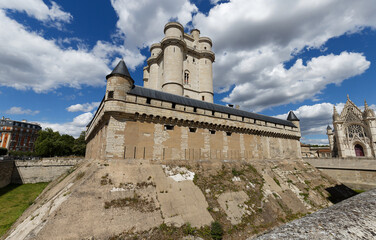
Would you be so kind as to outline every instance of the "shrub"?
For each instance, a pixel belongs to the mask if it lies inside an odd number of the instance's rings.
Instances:
[[[214,221],[213,223],[212,221],[211,228],[211,235],[214,240],[221,240],[223,236],[223,229],[220,223],[216,221]]]
[[[190,223],[187,223],[183,225],[183,233],[187,235],[194,235],[195,231],[195,228],[192,227]]]

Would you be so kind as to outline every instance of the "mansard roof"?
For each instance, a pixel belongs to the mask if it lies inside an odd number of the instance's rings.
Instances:
[[[224,113],[237,116],[246,117],[252,119],[259,120],[267,122],[289,126],[296,128],[296,127],[293,123],[289,121],[267,116],[255,113],[245,111],[221,105],[211,103],[193,99],[177,95],[167,93],[151,89],[138,86],[134,86],[129,93],[130,94],[143,97],[164,101],[178,104],[188,106]]]
[[[107,79],[112,76],[120,76],[129,78],[133,80],[129,73],[129,72],[125,63],[123,59],[121,60],[120,60],[116,67],[113,70],[110,74],[106,76],[106,80]]]

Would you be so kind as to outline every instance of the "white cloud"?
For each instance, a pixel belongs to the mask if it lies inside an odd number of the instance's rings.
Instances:
[[[339,84],[344,80],[362,73],[369,67],[370,63],[362,54],[343,52],[339,55],[329,55],[312,58],[305,66],[299,58],[292,67],[288,70],[284,68],[283,64],[279,64],[270,68],[266,67],[256,76],[250,81],[243,83],[239,82],[228,97],[224,98],[224,101],[241,105],[245,108],[260,111],[266,108],[289,103],[302,101],[306,99],[313,98],[330,83]]]
[[[25,109],[21,107],[11,107],[10,109],[6,110],[6,114],[21,115],[35,115],[39,113],[40,112],[39,110],[35,110],[35,111],[29,109]]]
[[[116,54],[120,54],[125,62],[128,68],[134,71],[136,67],[143,63],[146,58],[146,57],[142,55],[139,51],[132,51],[128,49],[121,45],[116,45],[106,42],[98,41],[92,51],[94,55],[103,59],[106,59]],[[121,59],[117,58],[111,63],[112,67],[116,66],[120,60]]]
[[[74,136],[75,138],[79,137],[79,136],[81,132],[86,130],[86,126],[91,120],[93,116],[93,113],[89,112],[79,115],[74,118],[72,122],[62,123],[61,124],[57,123],[40,122],[41,126],[45,129],[46,128],[50,128],[54,130],[54,131],[58,131],[61,134],[66,134]]]
[[[248,109],[259,110],[277,105],[300,101],[304,99],[317,99],[317,95],[330,83],[340,84],[343,80],[352,76],[361,74],[369,67],[369,63],[362,54],[357,53],[345,52],[337,56],[331,54],[313,59],[303,66],[299,58],[291,69],[286,69],[283,63],[290,60],[299,53],[311,48],[316,48],[325,52],[323,45],[328,39],[346,34],[357,32],[367,26],[376,28],[376,4],[371,0],[356,1],[344,0],[310,1],[303,0],[299,1],[257,0],[235,0],[214,6],[207,15],[199,13],[193,19],[194,26],[200,29],[201,33],[212,38],[213,42],[213,48],[216,54],[216,62],[213,66],[215,91],[226,91],[234,87],[231,93],[225,100]],[[331,69],[326,69],[322,66],[328,63]],[[310,86],[307,82],[314,80],[314,86]],[[345,62],[345,66],[337,65]],[[301,81],[307,81],[304,86]],[[350,65],[353,60],[355,65]],[[331,60],[336,60],[332,64]]]
[[[63,86],[78,88],[82,85],[101,86],[105,85],[104,76],[111,71],[106,64],[106,59],[102,59],[85,50],[62,49],[56,45],[55,41],[46,39],[34,32],[27,31],[24,26],[5,16],[4,12],[0,10],[0,50],[0,85],[11,87],[21,90],[32,89],[37,92],[43,92]]]
[[[93,102],[91,103],[77,104],[69,106],[69,107],[65,109],[69,112],[76,112],[80,111],[85,112],[89,112],[93,110],[93,109],[98,107],[100,103],[101,102]]]
[[[2,0],[0,3],[0,9],[6,9],[14,11],[25,12],[28,16],[36,18],[36,19],[45,23],[49,23],[58,27],[61,27],[61,22],[69,23],[72,19],[72,14],[62,11],[60,6],[53,1],[51,1],[51,7],[47,6],[42,0]]]
[[[163,38],[163,28],[166,23],[171,20],[177,20],[184,26],[192,20],[192,14],[198,11],[197,7],[188,0],[162,0],[158,1],[150,0],[145,0],[141,1],[137,0],[111,0],[111,3],[119,18],[117,25],[120,34],[125,36],[125,46],[129,51],[134,52],[139,48],[143,48],[149,46],[153,43],[158,42]]]
[[[321,103],[313,105],[304,105],[293,111],[300,120],[301,132],[303,137],[307,137],[309,135],[326,135],[326,129],[328,125],[332,126],[333,104],[325,102],[326,103]],[[337,110],[340,114],[344,106],[344,103],[339,103],[335,105]],[[286,119],[288,113],[275,116],[276,118]]]

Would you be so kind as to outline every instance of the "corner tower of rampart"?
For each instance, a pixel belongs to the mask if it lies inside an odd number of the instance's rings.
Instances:
[[[215,55],[211,50],[212,46],[212,42],[210,38],[206,37],[201,37],[199,29],[193,29],[190,34],[184,33],[184,28],[180,23],[174,22],[170,22],[165,25],[164,30],[165,37],[158,43],[152,44],[150,48],[151,56],[147,61],[147,65],[144,69],[144,87],[186,97],[213,103],[213,80],[212,65],[215,59]]]

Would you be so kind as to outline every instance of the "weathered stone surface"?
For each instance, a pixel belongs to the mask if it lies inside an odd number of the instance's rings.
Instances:
[[[376,188],[343,201],[337,204],[304,217],[286,224],[273,230],[268,233],[253,239],[261,240],[266,239],[318,239],[322,240],[337,239],[376,239]]]

